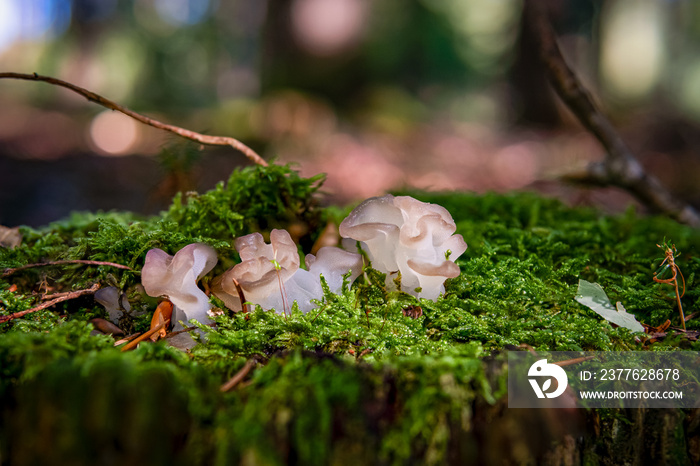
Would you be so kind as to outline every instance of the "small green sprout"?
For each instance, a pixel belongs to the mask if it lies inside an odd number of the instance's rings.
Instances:
[[[281,269],[282,268],[278,261],[275,259],[271,259],[270,261],[273,265],[275,269],[279,272]]]
[[[282,298],[283,308],[283,312],[286,320],[287,316],[288,300],[282,279],[280,275],[280,272],[282,268],[281,264],[276,260],[277,251],[275,251],[275,256],[270,261],[273,265],[277,273],[278,280],[280,291]],[[290,309],[290,316],[291,314],[291,307]]]

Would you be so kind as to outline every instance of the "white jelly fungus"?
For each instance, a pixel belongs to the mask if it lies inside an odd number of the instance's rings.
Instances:
[[[120,292],[118,288],[114,286],[108,286],[97,291],[94,295],[94,300],[103,305],[108,313],[111,322],[118,325],[120,317],[123,315],[124,311],[129,312],[131,308],[125,294]]]
[[[175,305],[174,321],[195,319],[205,324],[210,321],[208,313],[211,307],[208,296],[197,286],[197,282],[212,269],[218,261],[215,250],[207,245],[198,243],[185,246],[173,256],[160,249],[152,249],[148,251],[142,273],[142,284],[147,294],[154,297],[166,297]]]
[[[316,256],[310,254],[306,256],[306,263],[310,270],[301,269],[297,247],[286,230],[272,230],[270,237],[270,244],[266,244],[260,233],[254,233],[238,238],[234,243],[243,261],[212,281],[212,292],[230,308],[237,311],[243,309],[239,289],[245,301],[259,305],[264,309],[274,309],[280,313],[290,312],[294,300],[303,312],[307,312],[315,307],[311,300],[323,298],[323,293],[320,280],[321,273],[332,291],[337,292],[341,287],[344,274],[351,270],[350,281],[354,280],[360,273],[362,266],[361,256],[333,247],[322,247]]]
[[[439,205],[422,202],[408,196],[398,196],[386,195],[382,197],[369,198],[357,206],[340,225],[339,230],[342,237],[351,238],[362,243],[375,269],[387,274],[387,287],[391,288],[396,277],[400,272],[402,290],[417,297],[435,300],[444,289],[444,281],[448,278],[458,277],[460,269],[453,261],[467,249],[467,245],[461,235],[455,234],[456,225],[448,211]]]

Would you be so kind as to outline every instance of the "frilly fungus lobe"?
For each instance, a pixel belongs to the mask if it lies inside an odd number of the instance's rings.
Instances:
[[[154,297],[165,296],[173,303],[177,310],[184,312],[186,320],[195,319],[202,323],[206,323],[210,321],[207,311],[211,308],[207,295],[197,286],[197,282],[215,266],[218,260],[214,249],[204,244],[197,243],[185,246],[172,256],[160,249],[152,249],[148,251],[142,273],[142,284],[147,294]],[[179,313],[174,318],[175,322],[181,319]]]
[[[110,286],[98,290],[94,295],[94,300],[103,305],[108,313],[111,322],[115,324],[119,324],[119,320],[125,311],[130,311],[131,309],[130,304],[125,295],[116,287]]]
[[[354,209],[339,226],[341,236],[363,242],[374,268],[387,274],[387,286],[391,287],[398,271],[401,275],[401,284],[404,291],[418,297],[435,300],[444,289],[443,285],[446,278],[457,277],[460,272],[459,267],[452,261],[468,249],[462,235],[455,235],[456,225],[448,211],[439,205],[420,202],[410,196],[386,196],[367,199]]]
[[[351,282],[359,275],[362,267],[361,257],[357,254],[330,247],[321,248],[316,257],[310,254],[306,256],[306,263],[310,270],[301,269],[297,247],[286,230],[272,230],[270,237],[271,244],[266,244],[260,233],[255,233],[238,238],[235,243],[241,257],[242,261],[213,281],[212,292],[233,310],[242,310],[242,305],[236,283],[243,293],[245,301],[257,304],[266,309],[274,309],[279,313],[289,311],[294,300],[303,312],[307,312],[315,307],[311,299],[321,299],[323,295],[320,279],[322,273],[332,292],[338,291],[342,285],[342,275],[351,270]]]

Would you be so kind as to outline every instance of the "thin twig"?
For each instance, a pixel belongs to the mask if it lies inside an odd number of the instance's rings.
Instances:
[[[253,358],[247,361],[243,367],[228,381],[220,387],[220,392],[226,392],[232,389],[242,381],[253,368],[257,364],[257,360]]]
[[[144,124],[173,133],[180,136],[206,145],[229,146],[241,152],[251,161],[262,166],[268,166],[267,162],[252,149],[236,139],[230,137],[206,135],[162,122],[140,114],[120,105],[97,94],[68,82],[56,78],[35,74],[28,74],[9,72],[0,73],[0,78],[18,79],[44,82],[63,87],[83,96],[89,101],[96,103],[109,109],[118,111]]]
[[[56,293],[48,295],[43,295],[39,298],[43,301],[51,300],[62,297],[67,296],[73,292],[62,292],[60,293]]]
[[[198,328],[199,327],[193,326],[191,326],[178,331],[171,332],[166,335],[160,339],[168,339],[180,334],[184,333],[189,332]],[[212,327],[216,325],[216,323],[209,323],[211,324],[206,324],[204,325]]]
[[[593,357],[595,356],[586,356],[588,357],[583,357],[566,360],[552,363],[561,367],[563,367],[576,364],[587,361],[595,358]]]
[[[592,97],[566,62],[559,48],[554,31],[547,18],[546,2],[539,0],[526,0],[525,5],[525,13],[538,42],[542,61],[549,79],[560,98],[579,120],[598,140],[606,150],[607,154],[603,162],[591,163],[584,174],[574,174],[564,178],[571,180],[606,186],[617,186],[626,190],[646,205],[679,221],[695,227],[700,227],[700,216],[694,208],[675,198],[661,183],[658,179],[646,173],[633,153],[619,135],[610,121],[596,106]]]
[[[93,294],[100,288],[100,284],[96,283],[90,289],[77,290],[51,300],[31,309],[14,313],[6,316],[0,316],[0,323],[4,323],[14,319],[22,317],[27,314],[39,311],[50,307],[61,302],[77,298],[87,294]]]
[[[105,266],[113,267],[125,270],[129,270],[132,271],[133,269],[127,266],[115,263],[89,260],[60,260],[58,261],[30,264],[15,268],[8,268],[3,272],[2,277],[6,277],[19,271],[31,268],[50,266],[56,266],[74,264]]]
[[[673,284],[674,288],[682,324],[684,331],[686,328],[685,324],[686,320],[682,306],[681,299],[685,292],[685,281],[679,266],[675,262],[676,252],[675,245],[669,246],[665,242],[663,246],[656,244],[659,248],[663,249],[665,253],[665,257],[659,268],[660,271],[654,274],[653,279],[655,282],[665,284]],[[666,268],[670,268],[672,272],[672,276],[667,279],[662,279],[658,278],[659,274],[666,270]],[[677,277],[680,273],[683,285],[683,293],[680,294]],[[662,267],[666,263],[666,267]]]
[[[142,334],[137,333],[135,334],[129,335],[119,340],[115,341],[114,346],[117,347],[134,340],[134,339],[139,337]]]

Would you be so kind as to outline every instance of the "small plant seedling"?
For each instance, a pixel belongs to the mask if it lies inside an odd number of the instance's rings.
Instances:
[[[654,274],[653,279],[656,283],[670,284],[674,285],[682,326],[684,330],[686,329],[685,322],[685,318],[681,302],[681,298],[685,295],[685,280],[679,266],[675,263],[675,259],[681,254],[676,250],[675,245],[665,241],[660,245],[656,245],[664,251],[665,256],[659,267]],[[679,293],[678,275],[682,280],[683,291]]]

